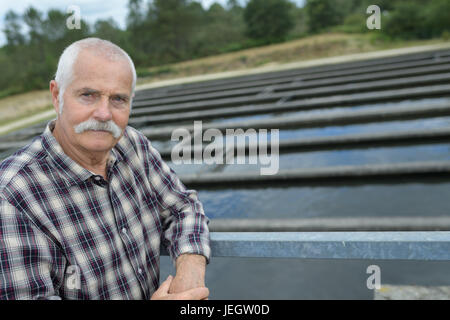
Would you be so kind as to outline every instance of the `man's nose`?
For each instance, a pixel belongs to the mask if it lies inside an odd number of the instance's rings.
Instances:
[[[93,115],[94,119],[101,121],[108,121],[112,119],[112,114],[110,108],[110,104],[109,97],[105,96],[102,96],[96,107]]]

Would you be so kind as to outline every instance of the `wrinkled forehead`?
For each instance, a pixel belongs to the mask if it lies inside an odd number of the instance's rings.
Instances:
[[[86,49],[82,49],[79,53],[73,65],[73,77],[72,82],[75,87],[79,87],[81,85],[84,87],[89,87],[101,90],[101,88],[114,90],[127,91],[131,94],[132,89],[133,75],[130,65],[126,58],[117,54],[103,53],[100,51],[94,51]]]

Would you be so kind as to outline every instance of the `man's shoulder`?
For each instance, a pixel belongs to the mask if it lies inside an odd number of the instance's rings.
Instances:
[[[27,168],[29,168],[35,164],[40,161],[45,157],[45,153],[43,149],[40,137],[36,137],[27,145],[21,148],[11,155],[0,162],[0,194],[3,194],[4,190],[8,187],[13,183],[18,181],[22,177],[27,174]]]
[[[143,133],[136,129],[130,126],[127,126],[125,130],[124,136],[134,144],[145,144],[149,143],[149,141],[145,135]]]
[[[123,138],[118,142],[118,147],[127,152],[129,152],[132,147],[137,154],[146,153],[150,151],[151,143],[143,133],[136,129],[128,125],[125,130]]]
[[[136,166],[139,162],[144,168],[148,169],[154,166],[159,167],[164,162],[159,152],[152,144],[150,140],[146,137],[144,133],[140,132],[139,130],[129,126],[127,126],[123,136],[115,147],[115,152],[117,152],[132,166]]]

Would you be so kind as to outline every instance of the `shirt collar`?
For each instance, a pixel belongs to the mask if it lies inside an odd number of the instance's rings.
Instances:
[[[69,185],[78,184],[85,181],[95,175],[90,171],[80,165],[65,154],[62,148],[53,135],[52,132],[55,126],[55,119],[48,123],[44,132],[41,137],[42,145],[47,154],[49,159],[58,170]],[[111,151],[108,161],[108,170],[114,166],[118,161],[122,161],[124,153],[120,144],[118,142]],[[120,142],[124,139],[123,135],[119,142]]]

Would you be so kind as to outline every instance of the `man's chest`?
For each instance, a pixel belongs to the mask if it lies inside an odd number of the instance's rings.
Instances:
[[[41,223],[48,226],[48,230],[61,246],[66,264],[64,275],[61,285],[61,289],[67,298],[109,299],[114,298],[142,298],[142,292],[147,293],[153,291],[152,285],[159,276],[159,252],[162,227],[157,200],[146,180],[132,171],[123,169],[111,172],[107,182],[96,175],[79,184],[65,188],[60,186],[47,189],[46,202],[37,206],[35,216],[46,217]]]

